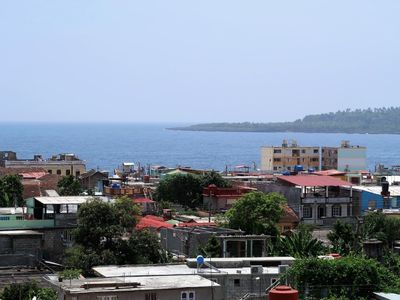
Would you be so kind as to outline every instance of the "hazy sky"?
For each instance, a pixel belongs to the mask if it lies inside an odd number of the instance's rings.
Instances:
[[[97,0],[39,1],[8,1],[0,1],[0,121],[154,121],[158,122],[241,121],[269,121],[294,120],[307,114],[334,111],[347,108],[362,108],[400,105],[400,1],[355,0],[249,1],[218,0],[102,1]]]

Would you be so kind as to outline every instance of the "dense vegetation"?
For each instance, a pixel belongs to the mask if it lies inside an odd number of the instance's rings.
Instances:
[[[0,207],[7,207],[22,206],[25,204],[23,198],[23,189],[24,189],[22,184],[21,179],[18,175],[7,175],[0,179]]]
[[[60,179],[58,183],[58,187],[60,195],[65,196],[76,196],[80,195],[83,191],[82,187],[78,179],[71,175],[67,175],[69,176],[64,176]]]
[[[38,300],[57,300],[57,292],[50,288],[44,288],[40,287],[34,280],[29,282],[19,283],[13,283],[5,287],[4,289],[0,294],[0,298],[3,300],[18,300],[16,299],[25,300],[31,300],[34,296]]]
[[[398,292],[400,285],[399,275],[391,271],[382,264],[375,260],[364,258],[360,256],[354,257],[350,256],[335,260],[328,260],[315,258],[311,258],[296,260],[293,265],[289,268],[286,275],[292,284],[298,289],[302,299],[306,295],[312,299],[320,299],[323,297],[329,297],[329,299],[369,299],[373,292],[385,291],[388,292]]]
[[[96,199],[81,205],[78,212],[78,226],[74,233],[76,243],[73,247],[68,249],[65,261],[65,265],[69,268],[80,269],[84,275],[93,275],[91,268],[97,265],[152,263],[159,263],[167,261],[167,257],[161,246],[157,236],[151,232],[133,230],[136,223],[135,215],[139,214],[139,208],[127,197],[118,198],[115,203],[106,203]]]
[[[229,227],[235,229],[240,229],[246,232],[246,234],[267,234],[275,236],[277,235],[279,231],[276,225],[283,214],[282,204],[286,201],[284,197],[277,193],[270,193],[266,194],[262,192],[256,191],[246,194],[236,201],[226,213],[226,217]]]
[[[187,208],[195,208],[201,204],[202,194],[203,187],[207,187],[212,184],[216,185],[218,187],[228,187],[229,183],[218,173],[213,171],[203,175],[185,174],[180,174],[166,175],[166,177],[161,180],[155,194],[156,199],[161,202],[169,202],[179,204]]]
[[[186,127],[171,128],[177,130],[200,131],[218,131],[241,132],[315,132],[344,133],[364,133],[379,134],[383,133],[392,134],[400,134],[400,107],[391,107],[389,108],[361,109],[351,110],[349,109],[332,113],[319,114],[306,116],[302,119],[291,122],[257,123],[244,122],[242,123],[213,123],[199,124]]]

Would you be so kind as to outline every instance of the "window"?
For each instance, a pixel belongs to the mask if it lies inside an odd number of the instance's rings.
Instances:
[[[326,217],[326,210],[324,205],[320,205],[319,207],[318,205],[318,218],[321,218]]]
[[[274,162],[280,162],[281,160],[281,158],[274,158]]]
[[[145,300],[157,300],[157,294],[155,293],[146,293],[145,296]]]
[[[318,162],[318,158],[312,158],[311,161],[314,162]]]
[[[2,216],[1,215],[0,220],[5,221],[6,221],[10,220],[10,217],[6,216]]]
[[[276,170],[279,169],[275,166],[274,168],[273,166],[273,170]]]
[[[341,206],[339,205],[333,205],[332,208],[332,216],[335,217],[340,217],[341,215]]]
[[[240,287],[240,279],[234,279],[234,286],[236,287]]]
[[[313,152],[314,153],[316,154],[319,153],[319,149],[314,149]]]
[[[281,149],[274,149],[274,153],[281,153]]]
[[[185,291],[181,293],[181,300],[195,300],[195,292],[193,291]]]
[[[306,153],[306,151],[307,150],[303,149],[302,148],[301,153],[305,154],[303,153]]]
[[[56,174],[57,172],[57,175],[61,175],[61,170],[57,170]]]
[[[48,170],[48,173],[51,174],[52,174],[52,170]]]
[[[76,177],[79,177],[80,175],[80,171],[76,171],[75,174]]]
[[[312,218],[312,210],[311,206],[304,206],[303,209],[303,218]]]
[[[109,295],[111,296],[97,296],[97,298],[95,299],[100,300],[118,300],[118,296],[114,295]]]
[[[66,174],[67,176],[71,175],[71,171],[70,170],[66,170]]]

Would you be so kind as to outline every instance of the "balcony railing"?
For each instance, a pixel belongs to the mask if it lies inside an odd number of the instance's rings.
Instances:
[[[347,203],[351,203],[351,198],[349,197],[331,197],[327,198],[321,197],[316,197],[314,198],[303,198],[302,201],[303,204],[315,204],[313,203],[320,204],[330,204]]]

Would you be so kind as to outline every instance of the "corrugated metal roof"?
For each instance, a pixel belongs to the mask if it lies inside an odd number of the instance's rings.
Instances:
[[[382,187],[380,186],[353,186],[353,190],[356,190],[369,192],[371,193],[380,195],[382,190]],[[400,196],[400,186],[389,186],[390,197],[391,196]]]
[[[297,175],[293,176],[281,176],[277,177],[278,180],[298,186],[305,186],[309,187],[314,186],[319,186],[323,187],[330,186],[349,186],[353,185],[349,182],[338,179],[330,176],[326,176],[304,175]]]
[[[52,197],[46,196],[48,197],[34,197],[34,199],[40,202],[45,205],[60,204],[80,204],[85,203],[89,200],[93,198],[94,197],[88,196],[66,196]]]

